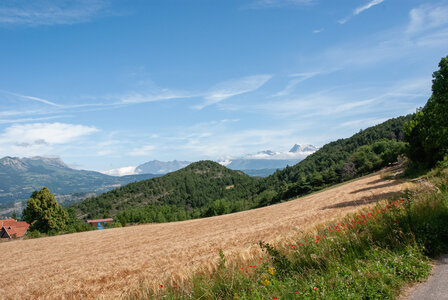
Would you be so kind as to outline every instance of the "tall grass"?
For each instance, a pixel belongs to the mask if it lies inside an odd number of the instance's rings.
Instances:
[[[429,262],[431,258],[448,251],[448,169],[440,167],[428,174],[423,184],[399,198],[380,203],[373,209],[363,211],[355,215],[347,216],[342,222],[329,224],[315,233],[276,245],[259,242],[264,254],[255,260],[241,264],[227,262],[224,254],[220,252],[220,262],[215,271],[207,274],[199,273],[187,282],[181,283],[171,279],[154,290],[142,287],[125,296],[129,298],[205,299],[373,299],[396,298],[404,284],[421,280],[427,277],[431,269]]]

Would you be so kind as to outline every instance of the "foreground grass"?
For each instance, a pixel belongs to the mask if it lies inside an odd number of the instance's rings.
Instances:
[[[275,246],[259,242],[264,254],[255,260],[242,265],[227,263],[224,254],[220,253],[220,262],[215,271],[211,273],[198,273],[188,282],[180,283],[171,279],[154,289],[144,285],[126,296],[131,298],[202,299],[331,299],[376,299],[393,298],[397,296],[404,284],[421,280],[427,277],[431,269],[429,262],[431,258],[448,251],[448,168],[442,166],[427,174],[427,183],[397,199],[392,199],[385,203],[378,204],[377,208],[352,216],[347,216],[342,222],[321,228],[318,233]]]

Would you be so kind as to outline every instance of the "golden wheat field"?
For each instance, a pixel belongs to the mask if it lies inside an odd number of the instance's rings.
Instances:
[[[0,297],[8,299],[41,298],[117,298],[137,284],[142,278],[157,285],[163,283],[161,280],[172,274],[187,276],[189,270],[208,265],[217,258],[219,249],[223,249],[224,253],[241,253],[242,258],[250,256],[250,249],[261,240],[272,242],[311,228],[320,223],[339,217],[360,207],[394,195],[405,187],[405,183],[389,180],[383,180],[379,173],[343,185],[291,201],[264,208],[221,216],[173,223],[143,225],[28,240],[20,240],[0,243],[0,252],[2,256],[0,283]]]

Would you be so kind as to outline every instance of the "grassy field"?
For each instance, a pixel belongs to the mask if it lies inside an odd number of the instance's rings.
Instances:
[[[209,218],[164,224],[152,224],[28,240],[22,240],[0,243],[0,253],[7,253],[10,258],[2,261],[2,274],[9,274],[0,278],[0,294],[6,299],[29,298],[107,298],[130,295],[130,291],[137,291],[143,280],[145,288],[157,288],[162,284],[166,284],[166,277],[181,282],[199,269],[211,272],[216,268],[218,249],[223,249],[227,259],[236,262],[249,261],[260,256],[260,247],[256,244],[262,240],[272,244],[296,235],[305,233],[321,223],[336,219],[367,205],[373,205],[380,200],[390,198],[404,190],[410,184],[391,180],[384,180],[379,173],[328,190],[281,204],[249,211]]]
[[[365,208],[338,221],[327,223],[314,233],[304,234],[275,243],[260,242],[260,247],[264,252],[251,260],[236,262],[232,260],[227,263],[225,254],[220,251],[220,260],[213,272],[196,273],[189,282],[183,283],[169,277],[166,284],[155,289],[144,284],[127,295],[128,299],[150,299],[162,297],[168,299],[395,299],[403,289],[411,283],[423,280],[429,276],[431,268],[430,259],[448,251],[448,171],[446,167],[433,170],[425,177],[415,181],[419,183],[401,196],[377,203],[375,207]]]

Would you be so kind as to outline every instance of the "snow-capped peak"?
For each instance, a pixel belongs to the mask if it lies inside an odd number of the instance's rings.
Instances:
[[[296,144],[288,151],[291,153],[312,153],[318,150],[320,148],[315,147],[314,145],[308,144],[306,145]]]

